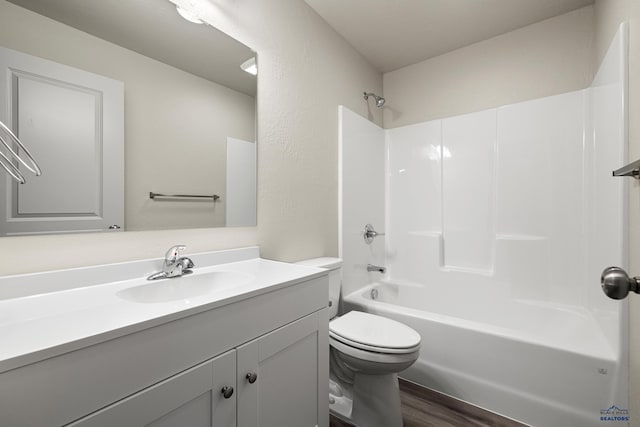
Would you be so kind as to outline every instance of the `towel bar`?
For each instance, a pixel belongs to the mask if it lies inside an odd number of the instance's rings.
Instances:
[[[160,198],[185,199],[212,199],[214,203],[219,200],[220,196],[215,194],[211,195],[189,195],[177,194],[173,195],[165,194],[150,192],[148,197],[153,200],[153,199]]]

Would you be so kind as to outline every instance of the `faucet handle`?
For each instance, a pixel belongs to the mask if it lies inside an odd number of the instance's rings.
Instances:
[[[369,245],[373,242],[374,238],[378,236],[383,236],[386,234],[377,232],[371,224],[366,224],[365,227],[364,232],[363,234],[365,243]]]
[[[177,262],[179,262],[182,267],[183,271],[184,272],[188,271],[193,268],[195,264],[194,263],[190,258],[186,257],[182,257],[177,260]]]
[[[181,253],[185,248],[186,250],[186,245],[175,245],[170,248],[165,255],[165,262],[174,262],[180,257]]]

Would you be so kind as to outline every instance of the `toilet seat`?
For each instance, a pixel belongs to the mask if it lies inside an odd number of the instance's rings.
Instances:
[[[398,372],[405,369],[414,363],[417,359],[419,355],[419,346],[410,352],[400,353],[392,353],[366,350],[354,347],[330,337],[329,342],[332,351],[337,350],[340,354],[342,359],[348,360],[351,359],[350,365],[352,368],[363,363],[374,363],[367,365],[369,373],[378,372],[391,373]]]
[[[331,338],[353,348],[379,353],[394,354],[408,354],[417,351],[420,346],[420,335],[410,327],[394,320],[364,312],[352,311],[331,321],[329,325],[329,334]]]
[[[393,349],[384,347],[380,347],[372,346],[356,342],[351,341],[330,332],[329,334],[331,340],[339,342],[349,347],[360,350],[370,352],[380,353],[387,354],[407,354],[412,353],[419,349],[420,345],[405,349]]]

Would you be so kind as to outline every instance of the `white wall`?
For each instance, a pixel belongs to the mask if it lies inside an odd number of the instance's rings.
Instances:
[[[581,89],[588,86],[592,81],[593,7],[586,7],[581,9],[522,28],[389,73],[384,74],[384,95],[387,101],[384,116],[384,128],[390,128],[497,107],[503,105]]]
[[[226,138],[230,136],[253,141],[255,134],[255,98],[182,71],[16,6],[3,0],[0,4],[0,45],[122,81],[125,85],[125,221],[127,230],[149,230],[175,228],[220,226],[225,224],[225,178]],[[169,201],[155,202],[147,197],[150,191],[168,194],[220,194],[222,202],[215,205],[210,203]]]
[[[278,0],[272,1],[248,0],[229,2],[210,17],[212,23],[220,22],[219,28],[237,37],[242,42],[257,49],[259,73],[258,88],[258,239],[264,256],[285,261],[294,261],[321,255],[336,255],[338,251],[338,122],[337,105],[345,105],[362,116],[370,115],[381,125],[381,112],[373,106],[371,112],[361,92],[382,90],[382,77],[313,11],[300,0]],[[233,23],[223,17],[233,16]]]
[[[381,111],[370,110],[362,96],[363,90],[382,92],[382,76],[303,2],[296,0],[221,0],[211,4],[216,12],[207,19],[214,25],[257,51],[260,70],[258,78],[258,225],[254,228],[226,228],[82,235],[58,237],[42,236],[0,239],[0,275],[162,256],[170,244],[183,243],[193,252],[260,244],[263,256],[284,261],[293,261],[325,255],[337,255],[338,249],[338,125],[337,106],[342,104],[364,116],[370,114],[378,124],[382,122]]]

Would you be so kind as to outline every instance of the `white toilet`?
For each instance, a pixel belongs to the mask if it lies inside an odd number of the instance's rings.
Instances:
[[[420,346],[420,336],[416,331],[401,323],[384,317],[362,312],[352,311],[338,317],[338,304],[340,295],[342,259],[328,257],[302,261],[298,264],[329,269],[329,290],[330,318],[329,331],[330,353],[330,410],[332,414],[359,427],[403,427],[397,373],[411,366],[418,359]]]

